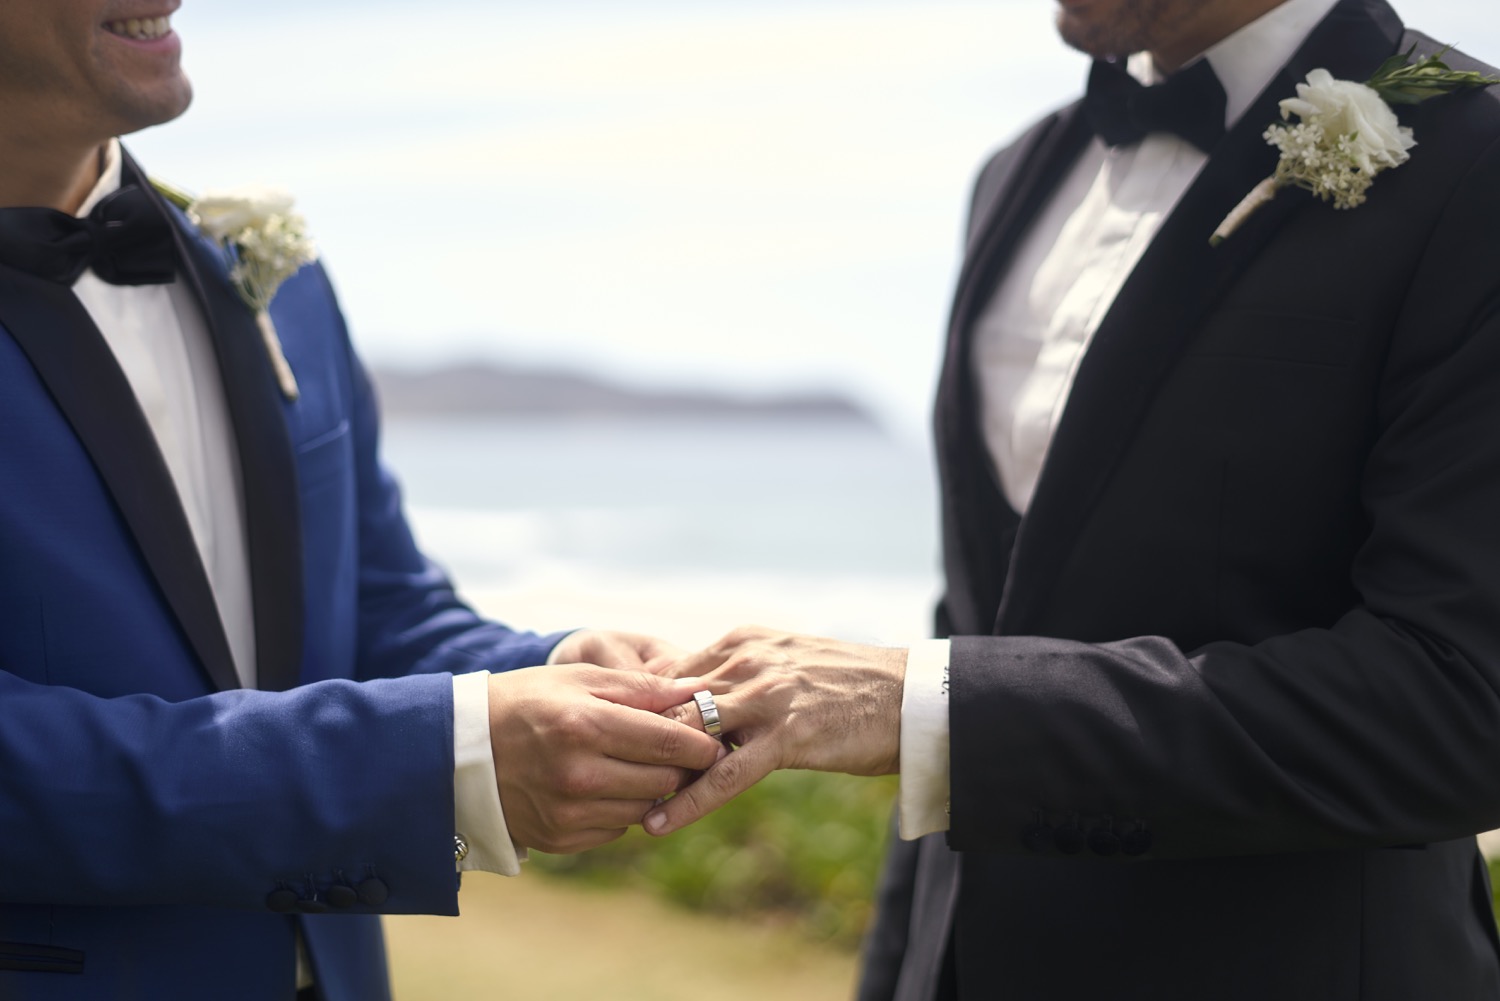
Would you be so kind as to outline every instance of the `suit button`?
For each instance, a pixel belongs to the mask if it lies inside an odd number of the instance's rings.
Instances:
[[[364,904],[371,907],[378,907],[388,899],[389,890],[386,884],[377,877],[371,876],[360,882],[356,889],[358,898]]]
[[[358,899],[355,889],[345,884],[335,884],[329,888],[325,895],[329,904],[335,908],[346,909],[354,905]]]
[[[1093,829],[1088,836],[1088,846],[1095,853],[1101,856],[1111,856],[1117,853],[1121,847],[1121,839],[1114,831],[1106,827],[1101,826]]]
[[[1042,822],[1037,822],[1027,825],[1024,829],[1022,835],[1022,841],[1025,847],[1032,852],[1041,853],[1047,852],[1053,843],[1054,833],[1051,827]]]
[[[319,914],[328,912],[329,908],[328,904],[314,896],[309,898],[299,899],[297,902],[297,909],[306,914]]]
[[[298,898],[295,891],[283,887],[269,893],[265,903],[270,910],[280,913],[290,913],[298,909]]]
[[[1054,834],[1054,839],[1057,849],[1064,854],[1073,855],[1082,851],[1086,842],[1086,834],[1075,824],[1057,829]]]
[[[1123,836],[1121,849],[1126,856],[1138,856],[1146,854],[1152,846],[1152,836],[1149,830],[1141,826]]]

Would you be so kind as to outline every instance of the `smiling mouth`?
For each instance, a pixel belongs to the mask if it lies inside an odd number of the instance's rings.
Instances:
[[[152,40],[163,37],[171,31],[170,18],[164,17],[133,19],[107,22],[104,26],[107,31],[118,36],[135,40]]]

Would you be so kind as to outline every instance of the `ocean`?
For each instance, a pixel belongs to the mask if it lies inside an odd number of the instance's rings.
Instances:
[[[542,630],[587,626],[653,633],[689,648],[705,645],[738,624],[751,623],[866,642],[907,643],[927,636],[939,580],[935,487],[929,451],[854,422],[679,418],[581,419],[401,417],[386,423],[383,456],[403,483],[409,516],[424,550],[451,572],[462,594],[480,610],[514,626]]]

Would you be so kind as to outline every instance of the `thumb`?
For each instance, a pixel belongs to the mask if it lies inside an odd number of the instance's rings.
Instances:
[[[723,755],[693,783],[648,812],[643,819],[643,827],[652,835],[663,836],[690,824],[716,809],[770,773],[775,765],[764,742],[750,742],[739,750]]]
[[[691,700],[694,693],[709,687],[702,678],[693,677],[672,679],[644,672],[612,672],[589,686],[588,691],[595,697],[625,706],[658,714]]]

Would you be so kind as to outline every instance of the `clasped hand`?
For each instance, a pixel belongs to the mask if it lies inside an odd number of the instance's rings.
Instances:
[[[717,740],[660,714],[687,700],[703,684],[696,679],[669,678],[652,671],[674,660],[678,651],[652,638],[627,634],[582,631],[567,636],[554,654],[555,665],[490,675],[489,684],[490,735],[501,804],[510,838],[519,847],[560,854],[579,852],[618,838],[660,799],[676,791],[725,752]]]
[[[503,810],[512,839],[520,846],[560,854],[580,851],[611,841],[637,822],[656,835],[668,834],[706,815],[778,768],[797,768],[875,775],[898,771],[900,709],[907,652],[747,627],[736,630],[704,650],[686,657],[659,641],[629,634],[580,632],[568,637],[553,658],[570,663],[493,675],[490,680],[491,736]],[[702,717],[691,695],[706,688],[715,695],[724,729],[724,744],[702,732]]]
[[[710,813],[776,769],[807,769],[863,775],[893,774],[899,770],[899,731],[907,651],[778,632],[757,627],[739,628],[708,648],[662,669],[669,674],[701,678],[715,697],[726,743],[738,749],[716,761],[702,776],[645,816],[644,825],[651,834],[666,835]],[[697,704],[690,703],[668,710],[667,717],[695,727],[702,727]]]

